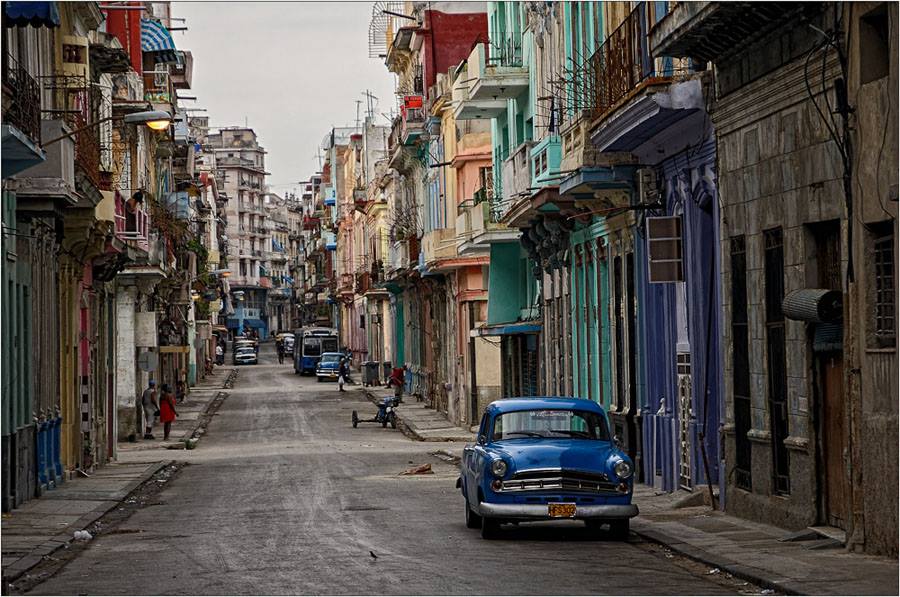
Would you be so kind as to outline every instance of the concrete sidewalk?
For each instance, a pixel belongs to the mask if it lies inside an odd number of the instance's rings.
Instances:
[[[175,406],[179,416],[172,424],[169,441],[163,440],[163,427],[161,423],[157,423],[153,429],[154,440],[143,440],[140,435],[134,443],[122,442],[118,443],[118,452],[123,453],[164,448],[175,449],[184,449],[189,441],[192,448],[199,436],[198,432],[204,415],[223,390],[230,377],[236,369],[229,366],[218,366],[203,382],[192,388],[182,404]]]
[[[395,412],[398,420],[398,426],[407,436],[418,441],[440,442],[457,441],[473,442],[476,434],[467,429],[452,425],[443,414],[425,406],[425,402],[417,402],[414,397],[405,394],[402,402]],[[358,386],[356,389],[365,393],[369,400],[377,404],[385,397],[394,397],[393,389],[376,386],[370,387],[364,387]]]
[[[107,464],[87,478],[77,477],[62,484],[57,488],[46,492],[42,497],[29,501],[9,513],[3,513],[0,528],[2,535],[2,580],[5,587],[50,556],[55,551],[68,545],[74,538],[74,531],[84,530],[115,507],[138,487],[171,461],[158,461],[153,463],[130,464]]]
[[[637,485],[633,500],[639,506],[640,514],[632,523],[632,530],[643,537],[662,544],[681,554],[705,563],[718,573],[727,573],[781,593],[796,594],[875,595],[898,593],[898,560],[850,553],[838,544],[811,537],[807,540],[789,541],[790,531],[773,526],[753,522],[702,506],[679,508],[677,503],[686,493],[659,494],[647,486]]]

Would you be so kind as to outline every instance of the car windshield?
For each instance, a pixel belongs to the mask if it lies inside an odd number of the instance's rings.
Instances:
[[[255,356],[255,352],[253,348],[240,348],[236,351],[238,355],[250,354],[254,354]]]
[[[326,354],[321,358],[320,363],[336,363],[340,361],[341,355],[334,355]]]
[[[492,437],[493,441],[539,437],[544,438],[565,438],[608,441],[609,435],[604,418],[598,413],[586,411],[562,409],[541,409],[505,413],[495,417]]]

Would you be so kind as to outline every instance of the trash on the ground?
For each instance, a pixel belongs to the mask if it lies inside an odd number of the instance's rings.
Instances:
[[[89,541],[92,539],[92,535],[88,531],[80,530],[79,531],[75,531],[74,536],[74,540],[85,541]]]
[[[710,569],[707,574],[711,575],[714,574],[718,574],[721,572],[719,568],[712,568],[714,569]]]
[[[765,595],[769,595],[774,594],[775,591],[772,589],[765,589],[761,591],[761,594]]]
[[[430,463],[427,463],[413,467],[412,467],[401,473],[401,475],[409,475],[430,474],[434,474]]]

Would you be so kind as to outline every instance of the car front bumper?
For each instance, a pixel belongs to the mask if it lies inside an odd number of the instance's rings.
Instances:
[[[526,520],[564,520],[564,518],[555,518],[548,515],[548,504],[498,504],[482,502],[479,505],[479,515],[491,518],[501,518]],[[585,505],[577,504],[574,519],[603,519],[612,520],[629,519],[638,515],[638,507],[633,504],[603,504]]]
[[[317,371],[316,374],[319,377],[327,377],[336,379],[338,377],[338,373],[333,371]]]

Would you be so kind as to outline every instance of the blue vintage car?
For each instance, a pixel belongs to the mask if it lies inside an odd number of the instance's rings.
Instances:
[[[607,524],[613,537],[624,540],[628,536],[630,519],[638,514],[637,506],[632,504],[633,465],[628,456],[619,449],[610,434],[606,415],[602,407],[590,400],[575,398],[511,398],[493,402],[487,408],[481,422],[476,443],[467,445],[463,454],[461,475],[457,483],[465,499],[466,526],[470,528],[480,528],[483,538],[496,538],[501,523],[569,518],[584,520],[590,529]]]
[[[317,381],[330,380],[337,380],[338,376],[338,371],[341,359],[345,356],[341,353],[335,352],[327,352],[322,354],[320,359],[316,367],[316,371]]]

